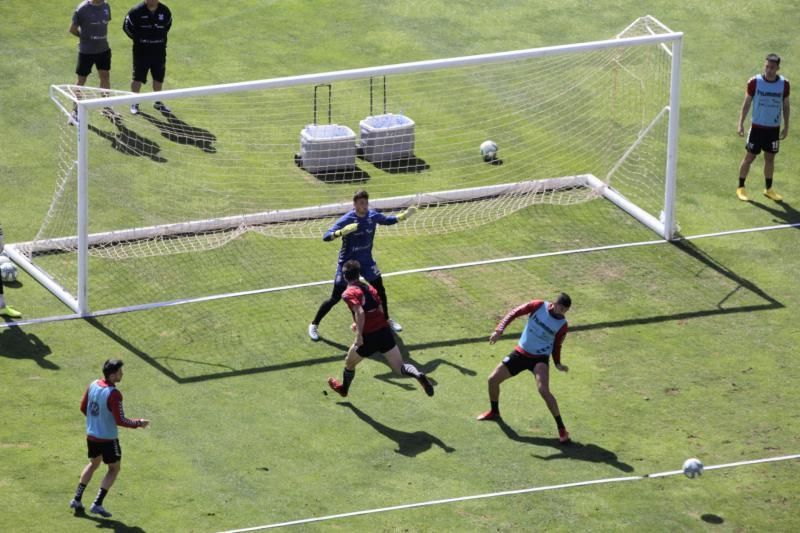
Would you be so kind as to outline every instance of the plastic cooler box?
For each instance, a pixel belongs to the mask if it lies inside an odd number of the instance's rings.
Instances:
[[[311,124],[301,130],[300,162],[302,167],[310,172],[322,172],[354,169],[356,165],[356,150],[355,133],[346,126],[334,124],[323,125]]]
[[[414,152],[415,134],[415,121],[403,115],[389,114],[369,116],[360,122],[360,147],[366,160],[372,162],[380,162],[411,158]]]

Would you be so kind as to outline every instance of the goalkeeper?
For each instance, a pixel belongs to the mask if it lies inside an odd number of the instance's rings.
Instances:
[[[386,292],[382,280],[381,274],[372,256],[373,241],[378,225],[393,225],[408,218],[416,211],[416,207],[412,206],[396,216],[387,216],[369,208],[369,196],[366,190],[358,190],[353,197],[353,209],[341,217],[323,236],[323,241],[330,241],[342,237],[342,244],[339,254],[333,289],[330,297],[321,304],[316,315],[308,328],[308,336],[315,341],[319,340],[318,327],[321,321],[341,298],[347,287],[347,282],[342,275],[342,267],[346,261],[354,259],[360,263],[362,276],[376,289],[380,298],[384,316],[394,331],[402,331],[402,325],[389,318]]]
[[[18,318],[22,316],[20,312],[11,307],[7,305],[4,298],[2,277],[0,280],[0,315],[5,316],[12,318]],[[2,253],[4,248],[4,236],[2,226],[0,223],[0,253]]]

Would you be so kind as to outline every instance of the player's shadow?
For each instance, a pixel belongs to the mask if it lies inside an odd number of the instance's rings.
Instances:
[[[800,211],[799,211],[786,201],[776,202],[769,204],[760,203],[754,200],[749,200],[752,205],[761,209],[774,216],[774,222],[781,224],[800,224]],[[800,225],[795,226],[795,228],[800,230]]]
[[[619,460],[616,454],[611,451],[594,444],[584,444],[573,440],[565,444],[560,443],[559,438],[550,438],[530,436],[521,436],[503,420],[501,419],[496,422],[508,438],[514,441],[537,446],[557,448],[558,452],[548,455],[532,455],[543,460],[568,459],[607,464],[624,472],[631,472],[635,469],[630,465]]]
[[[114,531],[114,533],[145,533],[145,530],[137,526],[130,526],[118,520],[92,516],[83,511],[78,511],[73,514],[74,517],[97,523],[96,524],[95,529],[108,529]]]
[[[216,136],[208,130],[193,126],[181,120],[172,112],[161,112],[166,121],[160,119],[141,110],[138,114],[153,125],[160,131],[161,135],[172,142],[183,145],[194,146],[207,153],[216,153],[217,150],[214,144],[217,140]]]
[[[155,142],[142,136],[125,126],[122,118],[118,118],[112,121],[118,133],[114,133],[102,130],[91,124],[88,125],[88,129],[104,139],[108,140],[111,144],[112,148],[123,154],[138,157],[146,157],[155,162],[164,163],[168,160],[160,155],[160,146]]]
[[[49,346],[42,341],[39,337],[32,333],[27,333],[18,326],[10,326],[0,329],[0,357],[4,357],[12,359],[30,359],[36,362],[40,368],[51,370],[59,370],[61,367],[45,358],[53,352]],[[1,317],[7,322],[9,321],[8,317]]]
[[[439,438],[427,432],[422,431],[410,432],[401,431],[384,425],[356,407],[351,402],[338,402],[337,404],[348,408],[360,419],[368,424],[381,434],[397,443],[398,448],[394,450],[397,453],[409,457],[414,457],[431,449],[434,445],[440,447],[444,452],[449,453],[456,451],[455,448],[449,447]]]
[[[380,161],[372,162],[372,165],[379,169],[389,173],[420,173],[430,169],[430,165],[424,160],[415,156],[411,156],[413,157],[379,162]]]
[[[425,363],[419,363],[414,359],[410,349],[403,341],[401,337],[395,333],[394,337],[398,347],[405,361],[415,366],[421,371],[427,375],[432,384],[438,385],[438,382],[430,375],[442,365],[449,366],[457,370],[463,375],[472,376],[476,376],[477,372],[469,368],[457,364],[442,358],[433,359]],[[414,390],[418,388],[416,381],[411,378],[406,379],[391,371],[390,372],[374,376],[375,378],[399,387],[405,390]],[[376,354],[373,358],[382,361],[388,366],[388,362],[380,355]]]

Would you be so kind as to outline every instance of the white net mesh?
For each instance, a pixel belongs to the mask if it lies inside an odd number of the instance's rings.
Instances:
[[[322,233],[347,209],[355,189],[368,189],[372,201],[399,197],[397,204],[383,204],[387,214],[418,204],[419,212],[404,223],[381,228],[379,237],[402,236],[376,245],[400,257],[397,268],[417,268],[440,262],[441,250],[458,243],[471,259],[491,258],[490,254],[547,251],[642,238],[633,222],[604,205],[580,209],[575,207],[600,196],[576,177],[593,174],[657,218],[663,203],[671,44],[655,43],[338,81],[327,83],[168,99],[171,111],[156,110],[144,102],[133,116],[126,106],[90,110],[88,119],[90,272],[93,307],[121,305],[330,278],[335,251],[318,243]],[[71,292],[76,288],[77,168],[75,120],[60,112],[59,175],[52,205],[34,242],[26,248],[33,261]],[[69,114],[77,100],[125,93],[67,86],[53,92],[61,108]],[[646,20],[629,27],[621,38],[667,32]],[[489,138],[500,147],[496,159],[485,161],[477,148]],[[513,238],[513,231],[534,224],[547,230],[536,238]],[[499,238],[505,243],[499,250],[481,249],[483,241]],[[330,254],[330,261],[309,261],[321,253]]]

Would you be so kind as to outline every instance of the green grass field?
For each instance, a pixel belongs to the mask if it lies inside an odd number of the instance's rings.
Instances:
[[[401,347],[437,384],[437,396],[428,399],[411,380],[393,378],[382,361],[364,361],[346,403],[326,393],[325,377],[341,373],[343,354],[351,339],[348,314],[340,303],[322,324],[323,342],[310,343],[304,328],[330,287],[324,286],[105,317],[0,329],[0,490],[2,531],[216,531],[430,500],[675,470],[691,455],[713,465],[800,453],[800,368],[796,359],[800,231],[794,228],[386,278],[393,317],[404,325]],[[675,30],[685,31],[677,215],[684,235],[800,222],[797,132],[793,129],[778,155],[775,186],[787,199],[779,205],[762,198],[760,159],[747,183],[754,202],[738,203],[733,194],[743,142],[734,133],[744,84],[760,67],[766,51],[784,56],[783,74],[796,79],[800,16],[793,2],[775,1],[753,13],[729,1],[643,6],[635,2],[566,2],[557,7],[513,0],[496,6],[478,2],[242,1],[222,3],[199,1],[170,5],[176,22],[170,37],[167,87],[184,87],[609,38],[647,10]],[[797,460],[709,471],[698,481],[675,476],[455,503],[296,526],[304,531],[724,530],[729,531],[790,531],[799,529]],[[54,113],[47,86],[73,82],[74,38],[66,33],[72,5],[2,4],[0,34],[6,60],[1,63],[0,126],[5,133],[0,158],[0,217],[9,243],[33,238],[50,203],[56,171]],[[496,322],[512,305],[561,290],[572,294],[571,330],[563,355],[571,372],[552,376],[552,387],[575,443],[559,447],[553,422],[529,377],[523,375],[502,386],[503,425],[473,420],[487,405],[486,376],[515,343],[521,327],[515,323],[496,346],[485,342]],[[77,408],[81,394],[108,357],[124,358],[126,415],[152,419],[148,430],[122,431],[123,470],[106,501],[114,519],[73,516],[67,507],[85,459],[84,420]],[[525,211],[471,233],[377,241],[376,257],[385,273],[404,268],[407,251],[419,249],[418,261],[439,264],[512,255],[540,243],[525,231]],[[587,236],[611,223],[630,240],[651,240],[653,235],[606,205],[593,203],[556,209]],[[8,301],[32,317],[69,312],[26,274],[5,291]],[[114,2],[112,87],[126,90],[130,61],[127,37],[118,30],[128,6]],[[308,241],[292,252],[316,257],[291,274],[300,279],[329,275],[338,247]],[[132,265],[121,290],[164,295],[172,280],[156,279],[159,263],[151,271]],[[257,263],[244,271],[212,253],[213,275],[253,285],[263,281]],[[103,271],[95,281],[111,303],[119,279]],[[90,502],[100,482],[97,473],[83,500]],[[194,289],[204,289],[205,279],[186,282]]]

